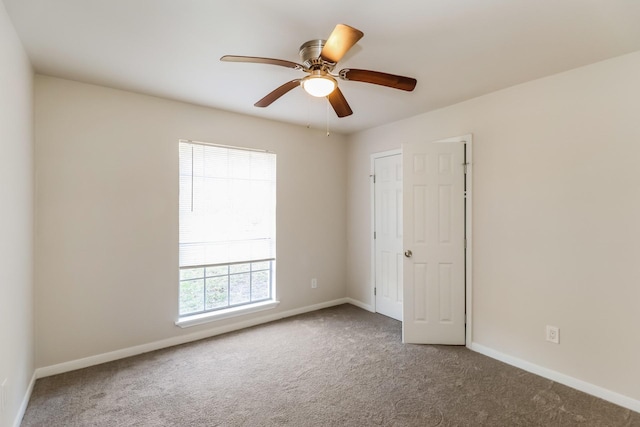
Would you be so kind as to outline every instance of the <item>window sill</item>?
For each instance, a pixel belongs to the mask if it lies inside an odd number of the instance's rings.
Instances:
[[[280,302],[272,300],[258,303],[211,312],[188,316],[180,317],[175,323],[175,325],[184,328],[190,327],[215,321],[248,314],[275,308]]]

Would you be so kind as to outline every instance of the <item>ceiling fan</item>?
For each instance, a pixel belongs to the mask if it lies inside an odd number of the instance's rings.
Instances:
[[[334,75],[332,72],[336,65],[343,57],[363,36],[363,32],[347,25],[338,24],[326,41],[321,39],[311,40],[301,45],[299,52],[302,64],[284,60],[260,57],[226,55],[220,58],[220,61],[258,63],[276,65],[303,71],[309,74],[306,77],[290,81],[277,88],[255,103],[255,107],[266,107],[296,87],[301,86],[312,96],[321,97],[326,97],[339,117],[346,117],[353,113],[343,94],[338,87],[336,78],[347,81],[356,81],[380,85],[407,91],[411,91],[416,87],[417,80],[413,78],[366,70],[344,68]]]

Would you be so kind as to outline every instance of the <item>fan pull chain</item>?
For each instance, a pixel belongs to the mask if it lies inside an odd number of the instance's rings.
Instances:
[[[330,136],[329,125],[329,103],[327,100],[326,107],[326,136],[328,137]]]

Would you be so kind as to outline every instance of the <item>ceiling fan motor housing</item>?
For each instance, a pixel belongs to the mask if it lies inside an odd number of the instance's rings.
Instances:
[[[299,55],[305,67],[311,70],[316,70],[323,69],[327,71],[331,71],[335,65],[320,58],[321,52],[327,40],[315,39],[306,42],[300,46]]]

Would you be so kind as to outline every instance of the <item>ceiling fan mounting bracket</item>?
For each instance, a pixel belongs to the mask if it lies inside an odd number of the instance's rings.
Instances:
[[[334,63],[323,60],[320,56],[323,48],[327,40],[315,39],[304,43],[300,46],[299,53],[302,63],[307,70],[322,70],[328,72],[332,71],[336,64]]]

